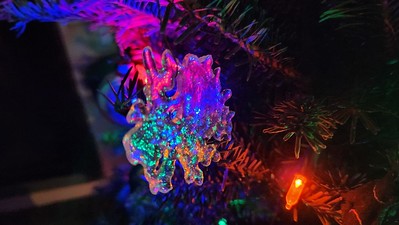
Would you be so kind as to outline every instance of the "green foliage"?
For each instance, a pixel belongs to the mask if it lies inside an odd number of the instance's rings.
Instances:
[[[250,144],[245,145],[242,138],[238,143],[234,144],[230,143],[225,143],[221,145],[221,159],[218,163],[220,166],[225,168],[232,173],[238,175],[241,179],[245,179],[244,183],[259,182],[265,179],[266,175],[268,174],[269,170],[253,151]]]
[[[385,35],[386,51],[398,58],[397,52],[399,44],[399,2],[395,0],[369,0],[365,1],[353,0],[349,0],[341,1],[335,0],[333,1],[323,1],[324,11],[321,13],[319,22],[322,23],[330,22],[334,23],[337,30],[346,30],[347,34],[351,36],[362,36],[364,39],[370,31],[373,32],[384,31]],[[381,35],[374,35],[377,37]]]
[[[281,102],[275,105],[267,118],[258,118],[265,121],[266,126],[263,130],[263,133],[272,134],[277,134],[281,133],[284,135],[282,139],[287,142],[291,137],[295,137],[294,151],[296,159],[298,158],[302,147],[302,142],[304,139],[314,152],[319,154],[321,150],[326,148],[326,145],[319,139],[327,140],[332,138],[334,134],[333,132],[336,128],[337,121],[332,116],[332,112],[327,109],[321,102],[314,101],[314,99],[309,97]]]
[[[205,6],[194,5],[190,5],[183,2],[182,5],[185,10],[182,18],[179,22],[180,27],[187,27],[183,33],[173,43],[178,44],[193,36],[204,26],[216,29],[212,35],[215,40],[214,45],[220,43],[220,34],[225,38],[231,40],[237,47],[229,48],[224,54],[224,58],[228,59],[235,55],[239,50],[243,50],[247,53],[249,57],[255,59],[249,63],[256,63],[279,72],[284,75],[290,77],[296,77],[300,74],[287,64],[282,62],[287,61],[287,58],[283,56],[286,48],[281,47],[281,43],[274,36],[277,32],[273,24],[273,20],[268,14],[266,10],[259,7],[257,1],[249,1],[249,2],[237,0],[228,1],[224,0],[214,0]]]
[[[115,97],[115,101],[113,101],[107,96],[104,93],[100,92],[101,95],[108,100],[111,105],[113,105],[115,112],[117,112],[124,116],[126,116],[128,113],[132,104],[133,99],[137,98],[137,95],[142,91],[143,87],[143,85],[138,79],[139,74],[137,70],[135,73],[133,79],[129,79],[129,83],[127,85],[126,82],[132,69],[132,66],[125,75],[121,82],[117,91],[115,89],[109,81],[109,85]]]
[[[344,168],[335,168],[333,169],[321,170],[317,170],[315,180],[319,186],[321,186],[329,190],[339,191],[337,192],[347,191],[358,187],[362,185],[368,181],[366,175],[362,173],[355,173],[352,171],[346,172]]]
[[[369,16],[375,14],[372,9],[377,6],[377,4],[369,3],[364,4],[365,2],[354,0],[346,0],[344,1],[338,1],[334,2],[327,1],[323,1],[324,4],[327,5],[327,9],[321,13],[319,22],[325,22],[329,20],[336,20],[338,19],[343,20],[345,19],[349,21],[343,25],[339,26],[338,29],[343,29],[341,28],[355,26],[363,24],[362,20],[365,16]]]
[[[343,200],[339,192],[325,189],[323,187],[313,184],[303,193],[302,200],[304,204],[312,208],[315,212],[319,218],[323,225],[330,225],[337,221],[338,224],[342,224],[342,211],[340,205]]]

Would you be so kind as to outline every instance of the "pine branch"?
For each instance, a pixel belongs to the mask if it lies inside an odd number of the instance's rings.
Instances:
[[[193,218],[195,218],[195,224],[215,224],[222,217],[226,218],[230,221],[239,221],[241,218],[248,222],[248,218],[257,219],[264,221],[269,219],[269,215],[262,214],[260,210],[270,210],[268,204],[263,204],[265,200],[258,192],[252,194],[256,194],[255,197],[251,196],[249,189],[255,189],[256,183],[261,182],[255,178],[264,175],[267,171],[263,165],[259,165],[259,162],[256,157],[250,154],[247,147],[242,140],[234,145],[233,142],[222,142],[219,147],[221,151],[222,158],[218,164],[214,163],[204,169],[204,183],[200,186],[186,184],[181,178],[183,176],[183,170],[179,169],[175,169],[175,175],[172,180],[175,188],[169,192],[165,194],[153,196],[149,192],[145,185],[143,185],[145,193],[139,189],[134,192],[127,202],[127,207],[132,216],[143,223],[154,224],[159,221],[169,221],[173,224],[182,224],[193,223]],[[147,208],[145,215],[141,215],[136,209]],[[142,204],[137,207],[134,202],[139,202]],[[170,221],[169,216],[174,220]],[[229,172],[226,174],[227,167]]]
[[[234,173],[238,175],[242,178],[247,180],[248,183],[253,182],[261,182],[266,176],[269,172],[269,169],[267,169],[263,162],[259,160],[257,155],[251,151],[251,145],[245,145],[242,138],[238,143],[233,144],[233,142],[226,143],[222,143],[221,147],[221,159],[218,163],[219,166],[226,168],[230,173]]]
[[[150,35],[150,34],[159,31],[161,23],[162,9],[166,7],[170,3],[165,0],[80,0],[70,3],[64,0],[55,1],[53,0],[45,0],[34,3],[24,0],[13,1],[8,0],[1,5],[3,9],[0,14],[2,19],[7,18],[10,22],[17,22],[12,29],[17,31],[20,36],[28,23],[35,20],[43,22],[59,22],[64,24],[74,21],[79,21],[88,22],[96,26],[107,26],[112,28],[116,34],[116,40],[122,52],[140,34]],[[132,34],[137,33],[128,40],[123,39],[126,32]],[[174,2],[179,2],[182,0],[177,0]],[[139,32],[143,30],[146,32]]]
[[[228,204],[236,199],[238,199],[242,190],[242,185],[228,185],[225,189],[221,191],[221,185],[223,178],[223,172],[213,164],[209,167],[207,167],[205,171],[204,182],[201,186],[189,185],[184,182],[179,176],[183,176],[182,170],[177,170],[172,182],[174,183],[175,188],[171,191],[164,195],[158,195],[153,197],[153,202],[157,202],[159,206],[159,210],[149,217],[159,218],[161,220],[164,215],[170,216],[171,212],[176,220],[174,224],[184,224],[192,222],[192,218],[196,218],[196,223],[209,224],[214,224],[221,214],[228,214]]]
[[[261,122],[257,125],[262,125],[266,124],[266,128],[263,129],[263,133],[272,134],[283,134],[282,140],[287,141],[293,137],[295,137],[294,153],[296,158],[299,158],[303,140],[312,148],[315,153],[319,154],[321,150],[327,147],[320,139],[327,140],[333,137],[337,122],[332,116],[332,113],[320,102],[316,101],[311,97],[300,98],[281,102],[275,105],[270,113],[270,114],[265,117],[256,117]]]
[[[319,22],[321,23],[327,21],[338,20],[342,22],[336,29],[341,29],[359,26],[367,25],[367,21],[373,17],[374,20],[378,14],[378,10],[379,8],[377,2],[370,1],[366,2],[357,0],[347,0],[343,1],[328,1],[330,2],[324,1],[323,3],[326,8],[324,12],[321,13]]]
[[[202,26],[214,27],[226,38],[237,44],[237,48],[232,49],[226,53],[225,58],[231,58],[240,48],[246,52],[261,65],[266,66],[289,77],[298,77],[298,72],[282,62],[287,60],[281,56],[286,48],[281,48],[279,43],[274,42],[271,37],[272,19],[265,17],[265,10],[256,10],[251,6],[245,7],[242,11],[242,2],[238,0],[219,2],[215,0],[205,8],[197,9],[191,9],[181,0],[170,1],[162,0],[92,0],[86,1],[80,0],[70,3],[64,0],[55,1],[51,0],[45,0],[34,3],[23,0],[14,1],[8,0],[3,5],[0,17],[16,23],[13,29],[21,35],[29,22],[33,21],[66,23],[74,21],[85,21],[97,26],[107,26],[112,28],[115,33],[116,41],[122,52],[130,46],[134,46],[137,41],[155,33],[166,34],[175,38],[175,43],[180,43],[200,30]],[[177,37],[175,31],[178,25],[179,22],[180,30],[185,30]],[[187,17],[192,19],[187,23]],[[192,21],[193,17],[196,22]],[[255,15],[259,15],[257,19]]]
[[[353,173],[352,171],[346,172],[340,168],[338,169],[317,170],[315,179],[319,185],[329,190],[340,191],[338,192],[347,191],[356,188],[364,184],[368,181],[366,174],[362,173]]]
[[[303,193],[302,200],[306,206],[312,207],[315,212],[319,218],[323,225],[331,225],[333,221],[337,222],[338,224],[342,224],[342,215],[341,204],[343,200],[342,196],[336,191],[325,189],[320,186],[316,184],[312,184],[310,188]]]
[[[187,26],[188,18],[195,19],[188,27],[181,36],[175,43],[179,43],[192,35],[203,26],[213,27],[226,38],[230,40],[238,46],[225,53],[225,58],[229,58],[234,55],[240,49],[244,50],[260,64],[279,72],[287,77],[294,78],[299,76],[299,72],[284,63],[287,59],[282,56],[286,49],[280,47],[281,43],[272,41],[273,23],[271,18],[266,17],[266,11],[262,9],[256,9],[254,5],[243,6],[244,1],[236,0],[230,1],[214,0],[204,8],[192,9],[186,5],[182,4],[186,11],[186,15],[179,24],[182,26]]]
[[[341,125],[345,124],[350,119],[351,119],[350,130],[350,144],[354,144],[356,140],[356,133],[359,120],[360,122],[364,128],[370,132],[375,135],[377,135],[380,130],[380,129],[368,114],[372,111],[368,110],[365,110],[358,107],[352,104],[353,105],[347,105],[341,104],[337,106],[337,110],[334,112],[333,117],[337,122]]]
[[[108,83],[112,91],[116,101],[113,101],[105,94],[101,92],[99,93],[114,107],[114,111],[126,117],[131,107],[133,100],[140,97],[138,96],[141,93],[144,85],[141,80],[138,79],[139,73],[136,69],[132,80],[130,77],[130,72],[134,69],[131,67],[124,76],[120,83],[117,92],[111,83]],[[127,84],[128,79],[129,77],[129,81]]]
[[[319,22],[324,22],[329,20],[346,19],[359,19],[360,22],[360,18],[369,14],[369,10],[368,6],[364,4],[360,4],[360,2],[355,0],[345,0],[347,1],[327,2],[324,3],[327,5],[327,10],[323,12],[320,16],[320,18]],[[362,24],[357,22],[355,23],[346,23],[346,25],[338,27],[338,29],[342,29],[341,28],[359,25]]]
[[[364,34],[372,34],[377,37],[381,35],[375,35],[376,31],[381,32],[383,27],[385,33],[386,51],[390,52],[391,57],[398,57],[399,35],[399,2],[395,0],[378,0],[372,1],[347,0],[345,1],[324,1],[325,11],[320,16],[319,22],[322,23],[330,21],[334,21],[338,22],[336,28],[338,30],[346,30],[350,35],[365,38]]]

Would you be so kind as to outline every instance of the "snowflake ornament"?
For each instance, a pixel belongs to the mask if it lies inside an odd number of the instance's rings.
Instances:
[[[129,123],[135,126],[123,137],[123,143],[129,162],[134,165],[141,164],[144,169],[144,174],[149,184],[150,191],[155,195],[159,192],[166,193],[172,189],[171,179],[174,174],[176,159],[184,169],[184,179],[188,184],[193,183],[200,186],[203,181],[203,173],[199,167],[199,163],[208,166],[212,161],[218,161],[220,157],[215,145],[206,143],[212,137],[220,141],[225,139],[230,140],[232,127],[231,120],[234,114],[225,103],[231,96],[231,90],[221,90],[220,79],[220,68],[212,69],[213,60],[211,56],[198,57],[191,54],[186,55],[181,63],[175,60],[168,50],[164,51],[162,57],[162,69],[158,70],[150,47],[146,47],[143,51],[143,60],[147,75],[147,83],[143,90],[146,97],[145,101],[141,99],[134,100],[126,118]]]

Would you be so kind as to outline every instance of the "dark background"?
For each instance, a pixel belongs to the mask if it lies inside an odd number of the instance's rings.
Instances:
[[[23,189],[24,183],[80,174],[89,180],[101,176],[101,171],[94,140],[89,129],[85,113],[73,82],[73,78],[66,53],[56,24],[44,23],[31,23],[22,37],[16,38],[16,32],[10,31],[11,25],[1,21],[0,26],[0,122],[1,126],[0,145],[0,186],[3,190],[0,195],[11,195],[28,191]],[[8,187],[13,187],[11,191],[3,191]]]

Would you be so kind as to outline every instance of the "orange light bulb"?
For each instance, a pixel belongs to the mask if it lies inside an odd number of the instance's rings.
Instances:
[[[298,202],[307,180],[306,177],[303,176],[299,174],[296,174],[286,195],[286,209],[289,210],[293,207],[292,206],[296,205]]]
[[[295,182],[295,188],[296,188],[300,187],[303,183],[301,179],[296,179]]]

